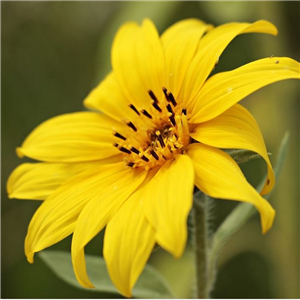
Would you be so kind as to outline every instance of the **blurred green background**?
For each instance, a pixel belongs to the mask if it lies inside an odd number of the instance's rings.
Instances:
[[[96,298],[113,296],[88,292],[69,286],[57,278],[38,257],[33,265],[27,263],[23,250],[23,244],[29,222],[40,202],[24,200],[8,200],[5,187],[10,172],[23,161],[16,157],[15,150],[33,128],[48,118],[61,114],[83,110],[82,101],[89,92],[110,70],[110,46],[117,28],[125,21],[134,20],[140,21],[146,17],[152,18],[160,33],[174,22],[186,18],[195,17],[215,25],[233,21],[252,22],[261,19],[269,20],[278,26],[279,37],[256,34],[248,34],[236,38],[223,53],[215,72],[229,70],[256,59],[271,56],[289,56],[299,61],[300,2],[188,2],[115,2],[5,2],[1,3],[2,64],[1,89],[2,103],[2,229],[1,236],[2,284],[1,298]],[[262,236],[258,215],[232,237],[220,256],[218,277],[212,296],[216,298],[299,298],[299,111],[299,81],[289,80],[268,86],[241,101],[255,116],[265,138],[268,151],[273,153],[271,160],[275,162],[279,144],[286,130],[290,131],[291,137],[287,160],[277,187],[270,201],[277,211],[274,227],[266,236]],[[174,289],[178,299],[191,297],[191,286],[193,274],[192,258],[189,252],[181,259],[176,261],[168,254],[160,250],[151,255],[150,263],[162,271]],[[262,161],[257,159],[242,166],[250,182],[255,185],[260,181],[266,169]],[[229,201],[215,201],[212,228],[216,228],[236,204]],[[87,246],[87,253],[102,255],[102,233]],[[69,238],[51,248],[69,251],[71,238]]]

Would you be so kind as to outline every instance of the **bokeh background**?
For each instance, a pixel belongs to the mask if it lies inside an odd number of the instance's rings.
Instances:
[[[229,70],[256,59],[272,56],[289,56],[299,61],[300,2],[217,2],[211,1],[123,2],[5,2],[1,3],[2,66],[1,70],[2,122],[2,199],[1,203],[2,217],[1,222],[2,298],[97,298],[114,296],[88,292],[72,287],[59,280],[38,257],[33,265],[28,264],[22,249],[29,222],[40,201],[8,200],[5,185],[10,172],[23,161],[17,158],[15,150],[33,128],[43,121],[56,115],[83,110],[82,101],[89,92],[110,70],[110,49],[113,37],[118,27],[124,22],[130,20],[140,21],[147,16],[154,21],[160,33],[176,21],[186,18],[195,17],[215,25],[233,21],[252,22],[261,19],[269,20],[277,26],[279,31],[278,37],[256,34],[249,34],[237,37],[224,52],[215,72]],[[261,235],[258,214],[232,237],[220,256],[218,277],[212,296],[216,298],[299,298],[299,81],[289,80],[268,86],[241,101],[255,116],[265,138],[268,150],[272,155],[271,160],[275,163],[280,142],[286,130],[290,131],[290,142],[287,159],[276,189],[270,201],[277,211],[274,227],[266,236]],[[163,272],[179,299],[191,297],[191,286],[193,274],[192,257],[188,252],[181,260],[175,260],[161,249],[152,255],[150,263]],[[266,170],[264,163],[257,159],[242,166],[250,182],[257,185]],[[236,204],[229,201],[214,201],[212,228],[216,228]],[[87,253],[102,255],[102,233],[87,246]],[[71,238],[68,238],[52,248],[69,251]]]

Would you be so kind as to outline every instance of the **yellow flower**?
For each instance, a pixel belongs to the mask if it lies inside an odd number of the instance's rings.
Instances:
[[[104,242],[104,256],[111,279],[122,294],[128,297],[156,242],[175,257],[180,257],[184,250],[187,237],[187,217],[191,208],[194,185],[211,197],[248,202],[256,207],[261,217],[262,231],[266,232],[272,225],[275,213],[269,203],[261,196],[271,191],[275,180],[272,168],[260,130],[252,115],[237,102],[258,89],[277,81],[292,78],[299,78],[299,63],[289,58],[274,57],[258,60],[231,71],[214,75],[207,79],[223,51],[233,38],[242,33],[258,32],[276,35],[278,30],[265,20],[252,23],[231,23],[214,28],[194,18],[175,23],[160,36],[150,20],[144,20],[141,26],[132,22],[124,24],[117,33],[112,48],[112,71],[85,99],[84,104],[97,112],[80,112],[55,117],[38,126],[26,139],[17,152],[20,157],[26,156],[43,162],[21,164],[10,176],[7,187],[10,198],[45,200],[32,218],[25,243],[25,251],[29,262],[33,262],[34,253],[42,250],[56,243],[73,233],[72,246],[72,259],[76,277],[83,287],[93,287],[87,275],[84,256],[84,247],[106,226]],[[261,155],[267,163],[268,170],[267,180],[260,194],[248,183],[234,160],[219,148],[249,149]]]

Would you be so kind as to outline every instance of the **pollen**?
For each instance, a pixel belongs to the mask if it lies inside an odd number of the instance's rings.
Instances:
[[[126,120],[125,123],[128,129],[125,136],[115,131],[112,134],[118,139],[114,145],[122,154],[126,166],[132,168],[142,168],[149,170],[162,165],[167,161],[174,158],[175,154],[182,154],[185,148],[190,142],[189,128],[186,113],[186,109],[181,107],[181,104],[178,103],[172,93],[163,87],[161,99],[150,90],[148,91],[150,104],[148,109],[140,109],[131,104],[129,106],[135,113],[136,118],[130,121]]]

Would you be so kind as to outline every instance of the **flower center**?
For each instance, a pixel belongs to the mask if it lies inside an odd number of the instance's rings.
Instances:
[[[136,113],[137,117],[134,122],[126,121],[126,125],[130,128],[124,136],[117,132],[114,132],[114,136],[119,138],[120,142],[114,144],[124,155],[124,160],[127,166],[134,168],[142,167],[148,170],[161,165],[173,158],[175,154],[183,153],[184,149],[190,142],[189,129],[186,114],[186,109],[182,108],[176,101],[173,95],[164,88],[163,89],[165,98],[160,102],[151,90],[148,91],[151,101],[151,107],[149,112],[144,109],[139,111],[132,103],[128,106]]]

